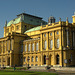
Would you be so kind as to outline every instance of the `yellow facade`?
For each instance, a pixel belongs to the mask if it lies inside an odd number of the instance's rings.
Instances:
[[[75,57],[75,14],[73,17],[72,15],[73,21],[73,23],[69,23],[67,18],[66,22],[61,21],[49,24],[40,26],[40,29],[38,30],[27,32],[24,31],[26,31],[24,27],[25,27],[25,25],[28,27],[27,30],[35,26],[36,25],[25,24],[27,23],[21,22],[20,22],[16,24],[11,24],[10,26],[6,27],[4,27],[4,37],[2,38],[0,38],[0,66],[27,66],[29,64],[31,66],[47,66],[45,65],[52,66],[74,66],[75,64],[75,59],[74,61]]]

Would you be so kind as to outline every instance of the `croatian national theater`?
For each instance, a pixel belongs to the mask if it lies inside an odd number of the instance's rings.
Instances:
[[[17,66],[27,66],[25,65],[34,66],[59,66],[64,67],[71,66],[75,66],[75,15],[72,16],[73,22],[71,23],[70,24],[67,17],[66,21],[61,21],[61,18],[59,18],[59,22],[57,22],[55,21],[55,17],[52,16],[48,18],[48,23],[44,21],[41,17],[36,16],[25,13],[24,13],[17,15],[17,17],[16,18],[12,20],[7,23],[7,21],[5,22],[4,31],[4,37],[2,38],[0,38],[0,67],[5,67],[10,66],[8,67]]]

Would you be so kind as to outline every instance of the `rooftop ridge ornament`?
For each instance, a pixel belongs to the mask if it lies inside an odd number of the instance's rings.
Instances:
[[[42,22],[41,25],[42,27]]]
[[[59,21],[61,21],[61,18],[59,16]]]
[[[66,21],[68,21],[68,17],[67,16]]]
[[[5,26],[6,28],[7,26],[7,21],[6,19]]]

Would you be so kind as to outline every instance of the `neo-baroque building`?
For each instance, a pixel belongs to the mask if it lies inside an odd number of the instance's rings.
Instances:
[[[46,66],[44,65],[53,66],[74,66],[75,64],[75,15],[72,16],[73,20],[73,21],[74,22],[70,23],[69,24],[68,17],[65,22],[60,20],[62,19],[60,18],[59,17],[59,22],[55,22],[55,18],[53,16],[49,17],[48,22],[48,23],[44,21],[43,21],[41,17],[39,17],[24,13],[17,15],[17,18],[14,19],[7,23],[7,20],[4,27],[4,37],[2,38],[0,38],[0,65],[1,67],[6,66],[25,66],[29,64],[29,66]]]

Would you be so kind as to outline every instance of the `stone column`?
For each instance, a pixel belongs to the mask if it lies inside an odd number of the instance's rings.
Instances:
[[[38,41],[38,51],[40,51],[40,41]]]
[[[26,48],[27,46],[26,50],[27,48],[26,52],[27,54],[28,50],[28,43],[26,43]]]
[[[67,47],[69,47],[69,30],[67,28]]]
[[[2,54],[4,49],[3,48],[3,40],[2,43]]]
[[[34,42],[34,53],[36,50],[36,42]]]
[[[6,60],[5,58],[6,62],[6,66],[8,66],[8,58],[6,54]]]
[[[48,51],[49,45],[49,35],[50,34],[46,33],[47,34],[46,39],[47,37],[47,46],[46,50]]]
[[[10,57],[10,66],[14,66],[13,65],[12,57],[13,57],[11,52]]]
[[[55,51],[53,51],[53,64],[54,66],[56,63]],[[51,60],[52,60],[52,56],[51,55]],[[51,62],[52,62],[52,61],[51,61]]]
[[[40,41],[41,45],[40,47],[42,48],[40,48],[42,52],[43,48],[43,34],[41,34],[41,43]]]
[[[55,47],[55,31],[53,31],[53,48],[52,48],[54,51]]]
[[[49,55],[46,55],[46,64],[48,67],[49,63]]]
[[[3,65],[3,56],[1,56],[1,68]]]
[[[30,54],[32,51],[32,43],[30,43]]]
[[[62,57],[63,59],[62,52],[63,51],[60,51],[59,60],[59,65],[62,66],[63,66],[63,60]]]
[[[41,67],[43,64],[43,53],[41,53]]]

